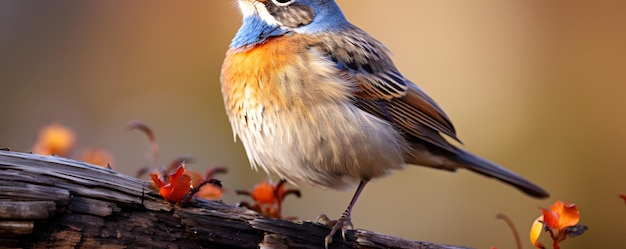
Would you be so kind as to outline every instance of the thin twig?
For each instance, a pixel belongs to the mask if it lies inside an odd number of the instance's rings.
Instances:
[[[517,249],[522,249],[522,243],[520,238],[519,233],[515,225],[511,219],[507,215],[503,214],[499,214],[495,217],[504,221],[505,221],[511,230],[511,231],[513,234],[516,241]]]

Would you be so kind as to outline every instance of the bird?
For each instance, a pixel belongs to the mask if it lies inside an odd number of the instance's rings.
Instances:
[[[242,16],[242,24],[229,45],[221,70],[221,90],[227,115],[233,130],[235,141],[239,138],[244,147],[251,166],[275,174],[291,183],[326,189],[345,190],[356,185],[355,193],[346,209],[335,222],[324,242],[326,247],[332,243],[334,235],[340,230],[345,241],[345,231],[352,227],[351,216],[353,207],[366,184],[373,179],[385,176],[408,165],[416,165],[451,171],[465,169],[506,183],[535,198],[545,198],[549,196],[546,190],[502,166],[462,149],[453,124],[440,106],[419,87],[401,74],[391,59],[391,53],[381,42],[348,21],[335,0],[236,0]],[[459,142],[459,146],[451,144],[445,137]]]

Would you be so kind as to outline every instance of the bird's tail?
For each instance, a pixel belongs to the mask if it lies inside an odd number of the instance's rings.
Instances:
[[[493,177],[501,181],[509,184],[529,195],[539,198],[545,198],[549,197],[548,192],[539,186],[534,184],[513,172],[497,164],[482,158],[469,152],[459,149],[458,160],[468,169],[475,172],[489,177]]]

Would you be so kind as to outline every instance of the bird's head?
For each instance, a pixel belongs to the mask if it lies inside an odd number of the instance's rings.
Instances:
[[[267,39],[271,37],[283,35],[290,33],[312,34],[345,27],[348,23],[339,7],[334,0],[238,0],[239,7],[243,15],[243,23],[236,36],[231,44],[231,48],[239,48],[257,45],[263,43]]]

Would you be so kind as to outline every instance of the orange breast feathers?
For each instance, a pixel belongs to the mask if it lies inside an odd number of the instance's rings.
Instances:
[[[284,97],[278,89],[281,72],[289,67],[294,60],[301,60],[297,54],[293,43],[287,38],[280,37],[271,39],[264,43],[244,51],[240,51],[232,49],[227,52],[226,58],[222,67],[222,92],[230,103],[242,101],[258,101],[259,98],[270,99],[277,104],[285,104]]]
[[[272,38],[264,43],[243,51],[229,50],[222,68],[222,92],[225,98],[227,108],[237,109],[246,107],[245,105],[260,104],[268,108],[284,109],[300,107],[304,105],[329,101],[342,101],[347,99],[352,87],[339,77],[340,73],[333,62],[325,59],[315,52],[307,45],[316,43],[315,39],[307,36],[294,34],[294,35]]]

